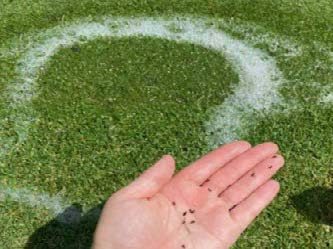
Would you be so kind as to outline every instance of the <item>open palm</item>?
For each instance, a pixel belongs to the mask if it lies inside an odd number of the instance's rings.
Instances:
[[[277,154],[278,148],[275,144],[267,143],[252,147],[247,142],[239,141],[221,147],[203,157],[182,170],[174,176],[175,164],[172,156],[165,156],[136,180],[128,186],[115,193],[106,203],[95,234],[94,249],[174,249],[178,248],[215,249],[229,248],[252,221],[273,199],[279,190],[279,184],[271,178],[284,163],[283,157]]]

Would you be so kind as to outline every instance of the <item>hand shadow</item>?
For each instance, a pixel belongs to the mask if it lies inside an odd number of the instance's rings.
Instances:
[[[302,193],[291,198],[294,206],[298,211],[312,222],[319,224],[323,224],[333,226],[333,189],[326,188],[322,187],[315,187],[302,192]]]
[[[86,214],[82,215],[82,209],[79,205],[75,204],[65,209],[65,211],[45,225],[34,232],[30,237],[24,248],[27,249],[90,249],[92,244],[93,235],[104,203],[89,210]]]

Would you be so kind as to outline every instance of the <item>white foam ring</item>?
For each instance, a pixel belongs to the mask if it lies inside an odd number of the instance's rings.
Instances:
[[[214,23],[218,23],[218,20],[179,18],[164,19],[160,18],[115,18],[109,17],[100,22],[85,22],[49,29],[41,34],[42,41],[30,47],[19,61],[17,69],[18,80],[8,88],[12,114],[12,119],[15,123],[16,131],[19,135],[21,143],[27,136],[34,117],[25,114],[33,97],[37,97],[36,82],[40,70],[45,67],[50,58],[61,48],[83,43],[101,37],[115,37],[144,36],[160,38],[178,42],[186,42],[198,45],[211,50],[217,51],[227,58],[233,66],[234,70],[239,74],[239,84],[233,88],[233,93],[223,103],[215,109],[214,114],[206,124],[208,142],[211,147],[236,139],[245,134],[245,128],[253,122],[250,117],[258,113],[264,113],[282,101],[278,91],[280,84],[284,82],[282,74],[278,69],[274,60],[263,52],[241,41],[235,39],[217,28]],[[55,208],[61,210],[57,203],[49,202],[50,208]],[[32,200],[32,205],[38,204]],[[207,21],[214,24],[208,25]],[[20,201],[19,196],[15,200]],[[17,195],[21,194],[19,189]]]

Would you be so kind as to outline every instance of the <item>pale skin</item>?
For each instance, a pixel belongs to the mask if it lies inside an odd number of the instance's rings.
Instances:
[[[93,248],[98,249],[220,249],[229,248],[238,239],[241,234],[270,202],[274,199],[279,190],[279,183],[271,178],[284,165],[284,158],[278,154],[278,146],[272,143],[265,143],[252,147],[249,143],[242,141],[237,141],[218,148],[194,162],[176,174],[174,159],[170,156],[165,156],[129,185],[112,195],[105,205],[96,230]]]

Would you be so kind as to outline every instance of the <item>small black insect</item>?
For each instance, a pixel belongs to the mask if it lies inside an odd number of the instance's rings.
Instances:
[[[255,175],[257,174],[253,173],[252,172],[251,177],[255,177]]]
[[[189,223],[192,224],[196,223],[195,222],[195,220],[193,220]]]
[[[175,206],[176,206],[176,204],[173,200],[172,205]]]
[[[208,190],[209,192],[213,192],[212,191],[209,187]]]
[[[183,214],[183,216],[186,216],[187,213],[186,210]]]
[[[272,169],[273,166],[271,165],[267,168]]]
[[[182,248],[186,248],[184,244],[183,243]]]
[[[195,210],[193,209],[189,209],[189,212],[193,214],[194,212],[195,214]]]

